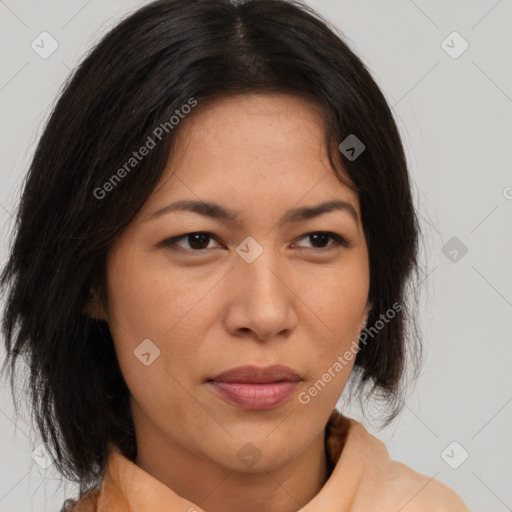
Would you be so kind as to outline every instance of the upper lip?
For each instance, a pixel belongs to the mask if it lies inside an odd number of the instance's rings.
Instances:
[[[273,365],[268,367],[248,366],[243,366],[230,369],[219,374],[211,379],[211,381],[231,383],[269,383],[283,381],[292,381],[297,382],[302,380],[298,373],[286,366],[282,365]]]

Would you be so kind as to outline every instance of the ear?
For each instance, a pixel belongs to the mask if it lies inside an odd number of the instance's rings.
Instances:
[[[365,329],[372,306],[370,301],[368,299],[367,305],[364,312],[363,317],[361,324],[361,330],[363,330]]]
[[[101,320],[107,321],[107,317],[104,305],[104,301],[100,298],[100,294],[95,290],[91,286],[89,297],[83,309],[83,313],[91,318]]]

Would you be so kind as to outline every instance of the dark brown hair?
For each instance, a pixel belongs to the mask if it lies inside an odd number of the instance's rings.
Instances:
[[[370,327],[398,303],[402,310],[369,339],[357,354],[354,371],[360,391],[367,383],[387,400],[389,422],[400,410],[406,354],[410,352],[417,363],[420,346],[413,332],[407,337],[406,325],[412,320],[404,293],[417,266],[418,229],[403,146],[393,117],[384,97],[366,67],[330,25],[306,5],[286,0],[159,0],[137,10],[110,31],[74,71],[56,103],[40,139],[24,185],[9,257],[0,279],[7,300],[2,325],[7,353],[5,364],[13,381],[17,359],[21,356],[30,369],[29,393],[38,430],[55,453],[57,469],[67,478],[87,486],[96,485],[107,456],[107,442],[114,442],[132,461],[136,454],[136,440],[129,404],[129,393],[118,364],[108,324],[83,314],[92,287],[100,289],[104,279],[106,255],[113,241],[122,233],[158,183],[166,166],[177,130],[168,129],[154,149],[109,190],[108,196],[100,199],[95,191],[109,180],[154,133],[156,128],[165,124],[177,110],[194,98],[199,104],[229,94],[284,92],[313,98],[325,111],[326,140],[335,172],[334,160],[340,161],[359,196],[364,231],[369,250],[371,312],[367,322]],[[365,144],[365,150],[356,159],[348,158],[337,146],[352,133]]]

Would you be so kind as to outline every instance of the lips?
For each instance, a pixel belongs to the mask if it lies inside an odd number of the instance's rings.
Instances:
[[[242,409],[253,410],[262,410],[276,407],[284,402],[293,392],[297,386],[302,380],[299,374],[290,368],[282,365],[275,365],[268,367],[244,366],[225,371],[206,382],[211,389],[232,405]]]
[[[267,367],[247,366],[234,368],[226,371],[218,375],[211,380],[218,382],[228,382],[261,383],[259,384],[283,381],[297,382],[301,380],[301,377],[292,369],[283,365],[275,365]]]

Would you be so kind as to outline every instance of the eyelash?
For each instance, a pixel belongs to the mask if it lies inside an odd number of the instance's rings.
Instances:
[[[326,236],[332,239],[336,243],[320,248],[313,247],[307,248],[310,252],[325,252],[337,246],[348,248],[352,245],[343,237],[335,233],[326,231],[314,231],[303,235],[299,240],[314,235],[318,235],[318,234]],[[214,234],[207,232],[191,232],[164,240],[161,244],[174,250],[181,250],[189,252],[200,253],[208,250],[207,248],[201,249],[190,249],[176,246],[176,243],[194,235],[204,235],[210,238],[216,239]]]

